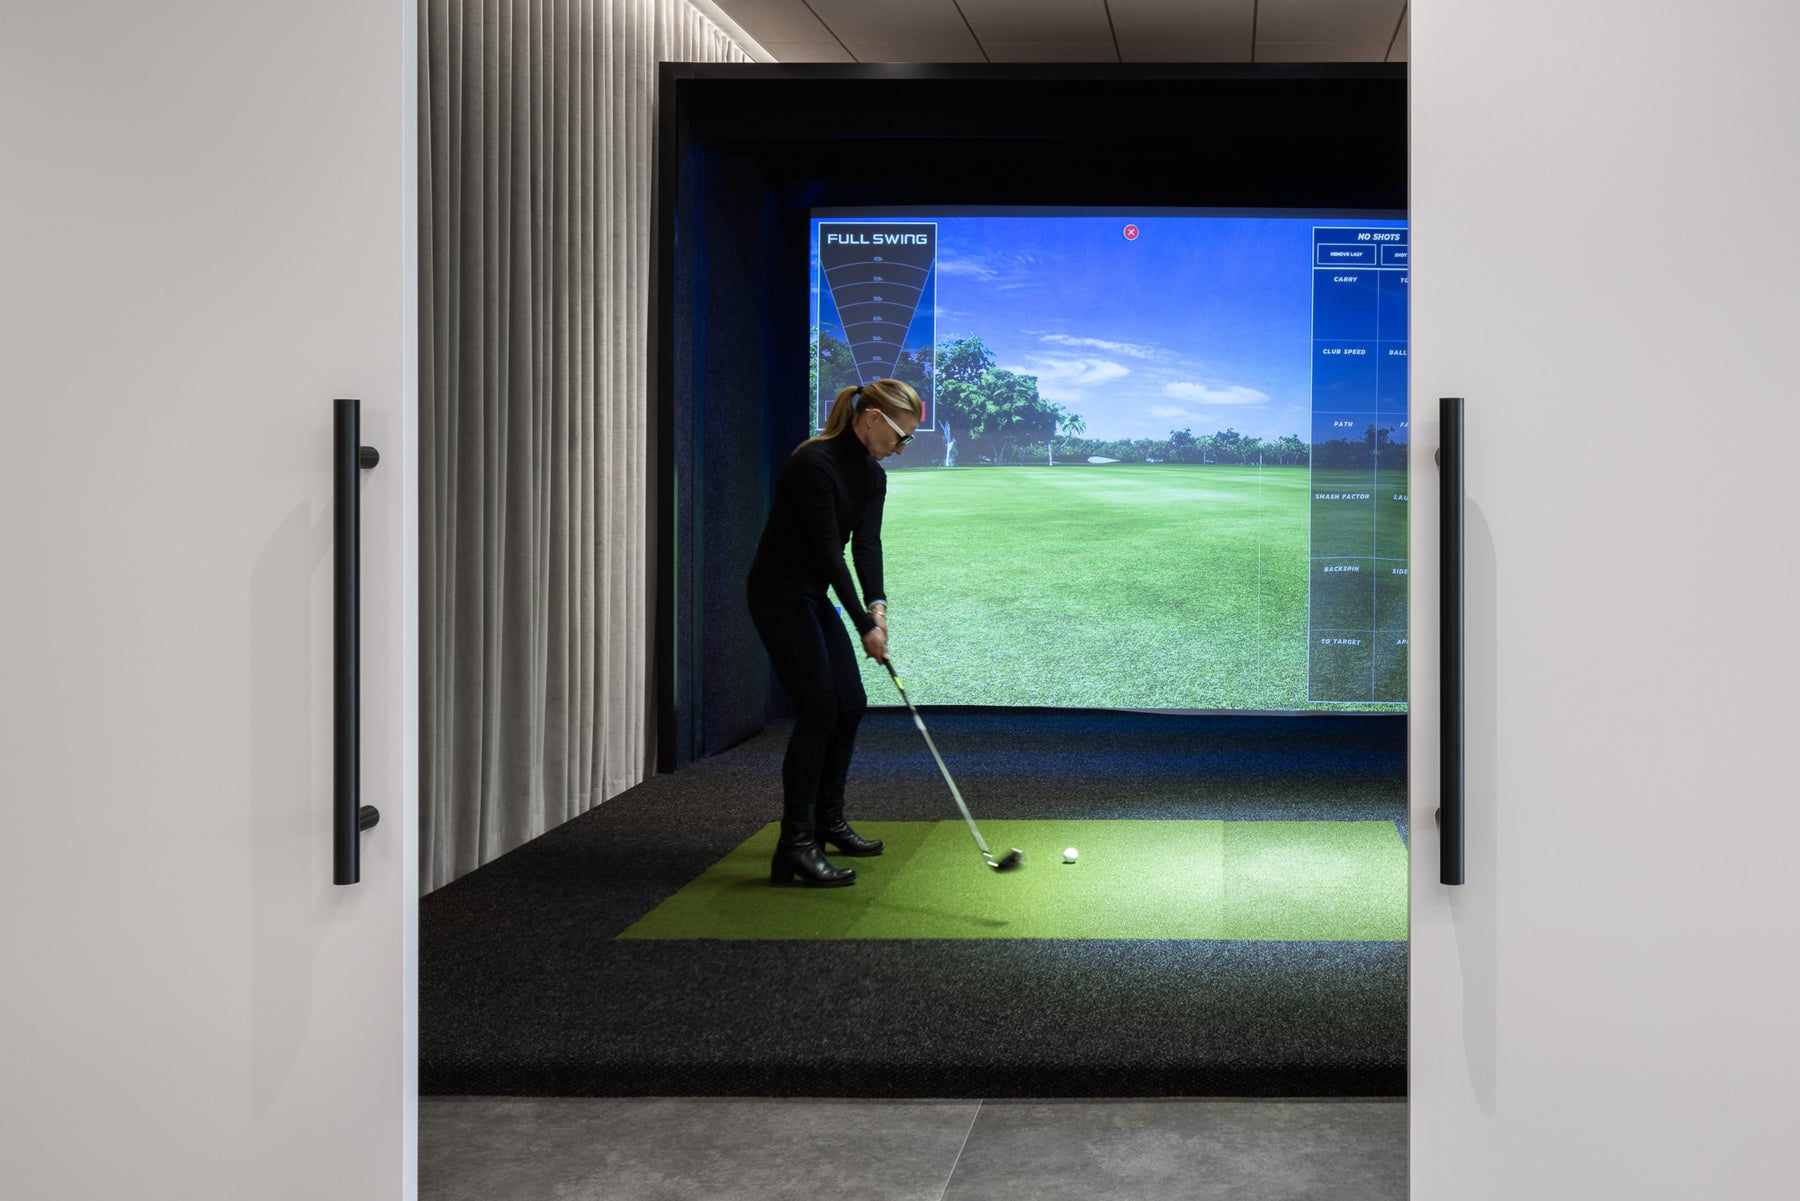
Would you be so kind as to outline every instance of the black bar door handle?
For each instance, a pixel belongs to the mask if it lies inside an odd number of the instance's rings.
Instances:
[[[334,522],[334,707],[333,810],[334,885],[351,885],[360,880],[360,832],[376,825],[380,816],[377,808],[360,804],[360,703],[359,680],[360,638],[360,469],[372,468],[380,461],[377,450],[360,444],[360,400],[339,398],[334,403],[333,472]]]
[[[1439,823],[1441,884],[1464,885],[1464,752],[1464,555],[1463,398],[1440,398],[1439,484],[1440,488],[1440,791]]]

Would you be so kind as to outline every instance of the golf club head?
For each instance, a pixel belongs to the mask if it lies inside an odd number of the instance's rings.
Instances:
[[[1015,869],[1023,865],[1023,852],[1017,848],[1012,848],[1007,854],[997,861],[990,858],[989,863],[994,870],[1002,872]]]

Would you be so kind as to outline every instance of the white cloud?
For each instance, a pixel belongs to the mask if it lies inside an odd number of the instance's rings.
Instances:
[[[1000,271],[988,261],[974,258],[959,258],[940,255],[934,267],[939,275],[964,276],[988,282],[999,277]]]
[[[1165,395],[1205,406],[1236,406],[1265,404],[1271,399],[1266,393],[1240,385],[1217,386],[1185,381],[1167,383],[1164,388]]]
[[[1044,281],[1039,259],[1032,255],[949,257],[939,256],[934,270],[941,276],[964,277],[995,291],[1003,291],[1043,287]]]
[[[1006,370],[1034,376],[1038,379],[1040,396],[1053,401],[1079,400],[1087,390],[1105,385],[1131,374],[1130,368],[1122,364],[1098,358],[1043,357],[1030,359],[1023,365],[1007,365]]]
[[[1040,335],[1042,341],[1053,344],[1079,348],[1095,349],[1128,357],[1152,361],[1166,361],[1169,356],[1159,348],[1138,344],[1056,333],[1046,333]]]

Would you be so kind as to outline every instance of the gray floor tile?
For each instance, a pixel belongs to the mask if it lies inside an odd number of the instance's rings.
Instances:
[[[1405,1100],[1280,1100],[1276,1101],[1142,1100],[1092,1102],[985,1101],[942,1201],[1102,1201],[1111,1197],[1136,1201],[1210,1201],[1216,1197],[1242,1201],[1404,1201],[1408,1189],[1407,1116]]]
[[[980,1102],[740,1099],[427,1098],[420,1100],[420,1201],[784,1201],[788,1198],[854,1198],[860,1201],[939,1201]]]

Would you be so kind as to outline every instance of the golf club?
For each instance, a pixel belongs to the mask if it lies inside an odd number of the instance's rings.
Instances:
[[[988,866],[996,871],[1006,871],[1019,867],[1024,859],[1021,849],[1013,848],[999,860],[995,859],[981,835],[971,814],[932,739],[920,715],[911,701],[890,660],[882,660],[885,666],[934,759]]]

